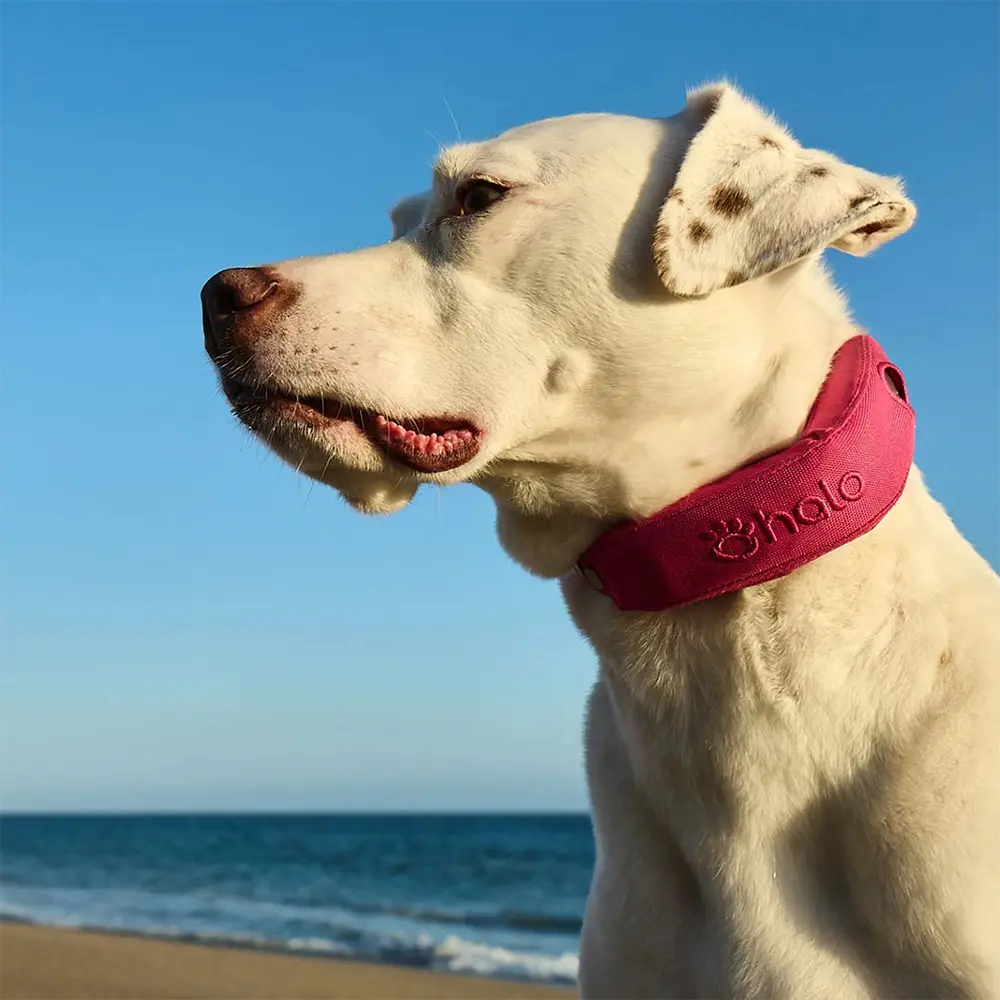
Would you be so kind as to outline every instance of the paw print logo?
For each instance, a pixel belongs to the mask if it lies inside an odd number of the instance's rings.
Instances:
[[[755,524],[751,521],[744,522],[739,518],[730,518],[727,522],[719,521],[712,524],[709,531],[701,536],[703,540],[711,544],[712,550],[716,557],[727,561],[748,559],[758,551],[759,541],[755,534]]]

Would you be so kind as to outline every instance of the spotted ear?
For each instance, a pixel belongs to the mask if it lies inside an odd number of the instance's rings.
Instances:
[[[669,292],[682,296],[700,296],[771,273],[829,246],[861,257],[909,229],[916,217],[916,208],[905,196],[901,182],[850,165],[823,151],[803,149],[784,127],[728,84],[708,86],[692,93],[682,116],[695,130],[673,185],[661,210],[654,234],[653,255],[658,273]]]
[[[397,240],[407,235],[419,226],[423,220],[430,201],[430,192],[411,196],[398,203],[390,212],[390,219],[393,231],[391,240]]]

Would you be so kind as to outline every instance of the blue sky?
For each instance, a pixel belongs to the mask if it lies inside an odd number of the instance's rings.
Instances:
[[[387,207],[423,185],[440,140],[481,138],[533,118],[594,109],[663,117],[681,108],[686,87],[726,74],[788,122],[800,140],[873,170],[903,175],[921,213],[912,232],[865,262],[828,254],[860,318],[906,372],[918,413],[918,459],[934,492],[993,565],[998,563],[998,226],[999,208],[998,5],[990,3],[743,4],[621,3],[6,4],[2,15],[2,109],[2,395],[2,654],[0,787],[4,809],[180,809],[583,808],[581,713],[596,664],[563,613],[556,585],[533,580],[508,561],[494,538],[492,504],[469,487],[427,492],[395,519],[364,520],[263,452],[229,418],[202,352],[198,289],[219,268],[354,248],[388,238]]]

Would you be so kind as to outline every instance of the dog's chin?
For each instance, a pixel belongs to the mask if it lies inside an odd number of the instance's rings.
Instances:
[[[356,511],[363,514],[376,516],[393,514],[405,508],[416,495],[417,485],[384,483],[375,487],[368,485],[362,490],[353,490],[337,489],[347,503]]]
[[[329,464],[321,468],[299,467],[301,471],[313,479],[335,490],[353,510],[366,515],[388,515],[400,511],[410,503],[419,488],[419,483],[413,480],[403,479],[388,472],[363,471]]]

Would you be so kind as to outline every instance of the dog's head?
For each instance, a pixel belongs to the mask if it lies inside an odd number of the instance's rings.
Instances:
[[[384,245],[349,253],[220,272],[202,290],[206,346],[235,414],[284,458],[309,476],[333,486],[360,511],[385,514],[406,505],[421,483],[477,482],[497,497],[502,539],[522,561],[541,573],[560,572],[602,519],[640,515],[692,489],[788,433],[803,417],[834,348],[836,318],[844,312],[816,262],[826,246],[862,255],[910,227],[916,212],[896,181],[847,165],[829,154],[802,148],[782,127],[728,85],[695,91],[682,112],[664,121],[587,114],[533,123],[479,144],[452,147],[436,160],[430,191],[405,200],[392,211],[393,239]],[[793,338],[809,340],[802,324],[825,324],[797,365],[786,356]],[[532,527],[544,526],[545,545],[532,538]]]

